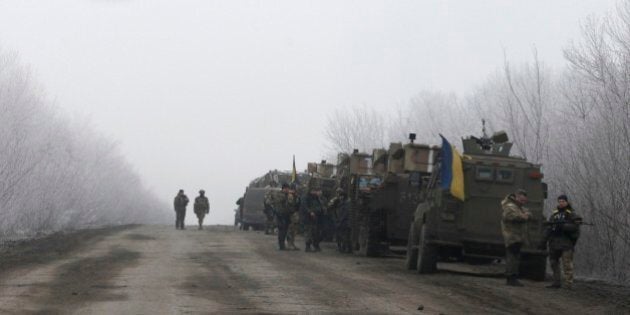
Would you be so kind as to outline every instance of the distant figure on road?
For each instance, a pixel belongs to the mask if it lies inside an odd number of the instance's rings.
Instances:
[[[521,251],[521,247],[526,239],[528,223],[531,215],[528,209],[523,206],[528,202],[526,190],[520,189],[513,194],[508,195],[501,203],[503,211],[501,224],[506,250],[506,267],[507,285],[514,286],[524,286],[518,280]]]
[[[198,229],[201,230],[202,228],[203,222],[205,215],[209,213],[210,206],[208,198],[205,196],[205,192],[204,190],[200,190],[199,192],[199,196],[195,198],[194,207],[194,211],[198,219],[199,226]]]
[[[186,212],[186,208],[189,201],[188,197],[184,194],[184,190],[180,189],[178,193],[174,199],[174,207],[176,214],[176,229],[184,230],[185,229],[184,225],[184,221]]]
[[[562,260],[562,271],[564,278],[564,289],[571,289],[573,282],[573,257],[574,249],[580,234],[580,226],[582,219],[574,210],[570,204],[566,195],[560,195],[557,199],[558,205],[549,218],[547,227],[545,231],[543,248],[547,247],[548,243],[550,264],[553,272],[553,283],[546,288],[561,288],[560,260]]]

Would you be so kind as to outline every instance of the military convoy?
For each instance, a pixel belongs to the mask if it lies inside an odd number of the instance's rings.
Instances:
[[[543,226],[543,203],[547,193],[540,166],[509,154],[512,146],[504,132],[496,133],[490,138],[484,132],[482,138],[470,137],[463,139],[463,154],[462,163],[465,192],[464,202],[453,197],[448,189],[442,188],[440,169],[442,148],[415,143],[415,134],[410,134],[409,144],[391,143],[388,149],[376,149],[370,154],[355,150],[351,154],[339,153],[337,165],[322,162],[308,164],[307,173],[301,174],[302,182],[317,181],[323,192],[324,199],[329,200],[338,188],[346,192],[351,204],[350,218],[352,250],[356,254],[366,256],[381,256],[391,254],[393,247],[406,248],[406,268],[422,273],[436,272],[438,261],[463,261],[475,263],[488,263],[505,257],[505,249],[500,225],[502,215],[501,200],[518,188],[527,189],[530,200],[528,206],[534,218],[528,224],[529,237],[522,251],[522,275],[535,280],[544,280],[547,252],[536,249],[535,245],[540,243]],[[251,182],[239,207],[241,214],[258,211],[260,222],[264,222],[262,211],[263,189],[269,189],[290,178],[286,173],[273,171]],[[326,226],[332,224],[324,219],[322,240],[332,241],[333,233]],[[240,224],[256,227],[248,215],[240,215]],[[252,206],[258,202],[261,207]]]

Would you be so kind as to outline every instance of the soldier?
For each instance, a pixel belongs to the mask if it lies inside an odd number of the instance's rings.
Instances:
[[[344,253],[352,253],[350,238],[351,229],[350,228],[348,218],[350,207],[350,201],[347,197],[343,189],[337,188],[336,192],[337,194],[328,204],[329,213],[330,213],[334,221],[335,227],[335,236],[338,251]]]
[[[203,222],[205,215],[209,213],[209,211],[210,207],[208,198],[205,196],[205,192],[204,190],[200,190],[199,192],[199,196],[195,198],[194,207],[194,211],[197,216],[199,225],[198,229],[201,230],[202,228]]]
[[[296,187],[293,183],[290,187],[290,194],[295,198],[294,203],[293,211],[291,214],[288,228],[287,233],[287,240],[289,247],[289,249],[298,251],[300,249],[295,245],[295,241],[299,226],[300,220],[299,212],[295,210],[297,210],[299,206],[299,199],[296,192]]]
[[[275,214],[274,213],[274,190],[270,190],[265,194],[264,201],[264,205],[263,212],[266,218],[265,227],[265,235],[273,234],[275,228],[274,219]]]
[[[180,189],[178,193],[174,199],[174,207],[176,214],[176,229],[184,230],[185,229],[184,225],[184,221],[186,212],[186,208],[189,201],[188,197],[184,194],[184,190]]]
[[[550,264],[553,272],[553,283],[546,288],[561,288],[560,259],[562,260],[562,268],[564,279],[564,288],[571,289],[573,282],[573,257],[574,249],[580,234],[579,226],[582,222],[582,218],[576,214],[569,202],[567,195],[560,195],[557,199],[558,203],[557,207],[550,216],[547,225],[542,246],[544,249],[548,244]]]
[[[276,219],[276,223],[278,228],[278,242],[279,250],[286,250],[285,243],[291,216],[295,210],[297,200],[294,194],[290,190],[288,184],[284,183],[282,185],[282,191],[278,193],[274,193],[273,200],[273,207]]]
[[[527,227],[527,223],[531,216],[531,214],[528,209],[524,207],[528,200],[526,191],[522,189],[518,189],[515,193],[507,196],[501,203],[503,210],[501,225],[504,240],[506,248],[506,267],[507,285],[514,286],[524,286],[518,279],[521,247],[526,240]]]
[[[310,181],[307,192],[301,200],[300,203],[300,213],[302,221],[304,225],[305,249],[306,252],[317,252],[321,251],[319,244],[319,235],[317,227],[320,215],[323,213],[323,206],[321,200],[322,191],[315,181]],[[313,249],[311,249],[311,245],[313,245]]]

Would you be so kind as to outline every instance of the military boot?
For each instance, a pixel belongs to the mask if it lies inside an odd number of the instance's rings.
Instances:
[[[313,252],[313,249],[312,251],[311,246],[310,244],[306,244],[305,251],[306,252]]]
[[[318,244],[316,245],[314,245],[314,252],[321,252],[321,249]]]
[[[522,287],[524,286],[517,278],[516,276],[508,276],[506,284],[509,286]]]

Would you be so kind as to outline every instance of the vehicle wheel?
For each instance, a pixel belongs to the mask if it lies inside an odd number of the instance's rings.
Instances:
[[[378,241],[378,237],[372,227],[369,223],[364,223],[360,228],[358,238],[359,248],[357,252],[360,256],[372,257],[376,257],[381,256],[380,253]]]
[[[523,255],[521,261],[519,268],[520,276],[524,278],[536,281],[544,281],[546,275],[547,257],[543,255]]]
[[[409,232],[407,243],[407,248],[405,265],[408,270],[414,270],[417,268],[418,252],[418,234],[415,230],[415,224],[412,223]]]
[[[437,258],[438,250],[436,245],[428,244],[426,237],[426,224],[423,224],[421,228],[420,232],[418,236],[418,247],[417,262],[416,266],[418,273],[424,274],[433,273],[437,271]]]

